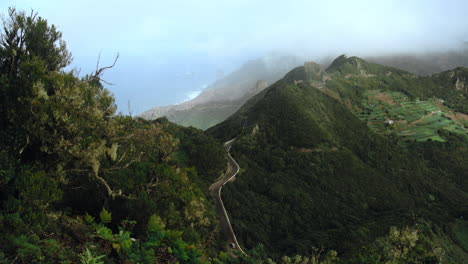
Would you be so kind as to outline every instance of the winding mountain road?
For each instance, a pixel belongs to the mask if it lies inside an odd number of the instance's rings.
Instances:
[[[223,231],[227,238],[227,247],[229,251],[238,250],[244,254],[246,254],[239,245],[233,229],[229,219],[228,215],[221,198],[221,192],[222,188],[226,183],[230,181],[236,176],[240,169],[240,168],[236,161],[232,157],[229,152],[232,145],[237,138],[231,140],[224,143],[224,147],[227,152],[228,162],[227,170],[216,182],[211,185],[209,189],[211,193],[215,200],[216,211],[219,216],[220,220],[220,224]]]

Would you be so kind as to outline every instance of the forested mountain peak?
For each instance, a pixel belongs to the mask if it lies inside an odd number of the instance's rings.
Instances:
[[[404,71],[394,68],[374,63],[370,63],[363,59],[355,56],[349,57],[345,55],[341,55],[334,60],[328,67],[326,70],[327,73],[332,74],[339,74],[345,76],[357,75],[366,76],[381,74],[389,74],[394,73],[401,74],[405,73]]]
[[[443,230],[448,222],[452,226],[459,225],[459,217],[466,218],[468,191],[467,186],[468,124],[464,118],[466,99],[463,89],[454,89],[457,75],[463,76],[465,69],[460,68],[441,74],[455,77],[451,82],[439,76],[421,77],[393,68],[367,62],[359,58],[340,56],[325,72],[312,63],[294,69],[282,79],[248,101],[240,110],[225,121],[207,131],[222,140],[237,137],[232,151],[243,169],[235,184],[227,187],[226,196],[228,210],[233,213],[234,228],[240,233],[240,243],[250,248],[260,241],[273,252],[290,253],[307,251],[301,244],[325,245],[344,254],[355,255],[359,247],[383,236],[392,225],[418,226],[421,237],[436,237],[450,244],[459,243],[446,237],[461,235],[457,229],[444,233],[426,228],[427,222]],[[456,247],[445,248],[453,256],[463,249]],[[365,236],[353,231],[357,226],[366,232]],[[303,218],[314,219],[303,224]],[[376,243],[372,250],[380,250]],[[238,201],[250,201],[241,205]],[[430,243],[421,247],[431,247]]]

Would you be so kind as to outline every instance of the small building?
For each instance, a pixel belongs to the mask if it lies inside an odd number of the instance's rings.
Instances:
[[[394,124],[394,120],[387,119],[385,122],[386,125],[393,125]]]

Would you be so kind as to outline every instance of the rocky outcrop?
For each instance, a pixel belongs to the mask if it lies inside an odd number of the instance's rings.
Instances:
[[[468,85],[465,78],[461,77],[463,78],[457,77],[455,84],[455,89],[459,91],[468,92]]]

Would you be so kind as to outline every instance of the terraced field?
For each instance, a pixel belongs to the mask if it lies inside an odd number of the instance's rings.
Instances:
[[[444,142],[445,140],[438,135],[438,130],[445,129],[457,133],[468,133],[466,122],[451,119],[455,114],[442,104],[444,103],[440,100],[436,99],[425,101],[416,100],[412,102],[404,93],[374,90],[370,90],[365,93],[366,98],[363,104],[363,111],[355,114],[363,121],[374,131],[381,134],[395,134],[403,137],[409,140],[424,141],[431,140]]]

